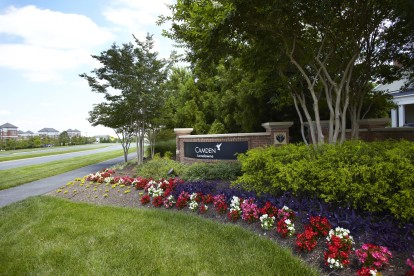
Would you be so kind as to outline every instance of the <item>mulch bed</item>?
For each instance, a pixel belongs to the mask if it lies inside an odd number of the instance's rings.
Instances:
[[[137,208],[155,208],[151,204],[143,205],[140,202],[140,194],[144,191],[137,191],[134,187],[119,185],[115,187],[111,185],[92,183],[87,181],[81,185],[79,181],[75,181],[55,191],[50,192],[48,195],[56,196],[66,198],[73,201],[90,203],[98,205],[106,205]],[[208,219],[212,219],[220,223],[232,223],[253,232],[258,235],[273,240],[279,245],[290,250],[295,255],[299,257],[312,266],[318,269],[322,275],[356,275],[356,271],[361,267],[354,253],[351,259],[351,264],[348,268],[340,270],[334,270],[327,267],[324,263],[323,253],[325,250],[325,241],[319,240],[316,248],[311,252],[301,252],[296,249],[295,241],[295,237],[283,238],[274,230],[270,231],[266,231],[261,228],[260,223],[256,223],[250,224],[240,219],[236,222],[230,222],[226,215],[218,214],[211,205],[209,209],[206,213],[197,215]],[[407,258],[411,256],[413,252],[400,252],[392,251],[393,257],[390,262],[390,266],[380,272],[384,275],[404,275],[409,271],[408,267],[405,263]],[[130,166],[116,171],[115,176],[133,176],[136,174],[134,166]],[[192,211],[187,208],[181,210],[173,209],[160,208],[174,212],[185,212],[191,215],[195,215]],[[301,233],[304,229],[304,225],[295,220],[296,233]],[[357,244],[356,248],[362,246]]]

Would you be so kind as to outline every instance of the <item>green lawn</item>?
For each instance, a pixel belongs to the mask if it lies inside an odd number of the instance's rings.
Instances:
[[[41,164],[16,168],[7,170],[0,170],[0,190],[6,189],[48,177],[56,175],[80,168],[86,166],[121,156],[123,156],[123,150],[116,150],[107,152],[88,155],[87,156],[75,157],[57,161],[49,162]],[[130,152],[135,151],[135,148],[130,148]]]
[[[111,144],[99,144],[97,145],[90,145],[74,148],[69,147],[65,147],[53,148],[53,150],[49,149],[48,150],[44,149],[31,149],[30,151],[24,150],[19,150],[13,151],[9,153],[0,155],[0,162],[25,159],[31,158],[48,156],[68,153],[77,152],[96,149],[110,146]]]
[[[222,224],[184,213],[154,209],[138,209],[92,205],[83,203],[76,203],[56,198],[43,196],[33,198],[4,207],[0,209],[0,275],[220,275],[318,275],[317,271],[309,268],[302,261],[292,256],[290,252],[277,246],[273,241],[258,236],[240,227],[228,224]]]

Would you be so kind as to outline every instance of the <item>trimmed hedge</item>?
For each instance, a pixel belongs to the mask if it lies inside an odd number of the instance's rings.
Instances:
[[[147,178],[152,178],[156,179],[163,178],[167,178],[167,172],[172,168],[174,172],[173,176],[179,176],[181,179],[189,181],[200,180],[226,180],[228,181],[237,179],[238,176],[241,176],[241,164],[238,162],[197,163],[190,165],[186,165],[170,159],[166,157],[162,158],[156,156],[160,156],[157,153],[154,159],[146,162],[144,164],[137,167],[137,175]]]
[[[241,164],[238,162],[227,162],[207,163],[203,163],[195,163],[191,165],[186,169],[181,177],[184,180],[190,181],[205,180],[236,180],[238,176],[241,176]]]
[[[245,189],[259,193],[268,193],[279,195],[286,191],[301,197],[315,197],[320,198],[327,202],[337,203],[342,206],[351,206],[357,209],[372,212],[389,212],[399,220],[414,221],[414,143],[405,141],[368,142],[354,141],[347,142],[342,145],[326,145],[316,148],[292,144],[281,147],[271,147],[254,149],[238,157],[242,165],[243,176],[239,177],[234,184],[239,184]]]

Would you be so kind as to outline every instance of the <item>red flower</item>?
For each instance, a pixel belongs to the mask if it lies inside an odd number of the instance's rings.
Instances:
[[[150,202],[151,200],[150,196],[149,195],[145,195],[141,197],[140,201],[142,205],[144,205]]]
[[[297,237],[296,244],[300,250],[311,251],[316,247],[317,243],[317,239],[318,233],[314,232],[312,228],[310,227],[305,227],[305,229],[304,233],[298,234]]]
[[[240,213],[238,211],[234,210],[232,211],[227,214],[228,218],[232,221],[237,221],[240,217]]]
[[[152,203],[154,207],[159,207],[163,205],[164,199],[162,196],[156,196],[158,197],[154,197]]]
[[[199,213],[203,214],[204,213],[207,211],[207,207],[202,203],[199,207]]]
[[[213,196],[210,194],[206,194],[208,195],[203,195],[202,198],[202,200],[204,204],[208,204],[213,203]]]
[[[268,217],[273,217],[277,215],[278,209],[271,204],[271,202],[267,201],[264,207],[260,209],[260,214],[265,215],[263,214],[267,214],[270,216]]]

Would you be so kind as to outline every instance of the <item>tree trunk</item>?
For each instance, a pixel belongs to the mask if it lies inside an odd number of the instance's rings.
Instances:
[[[308,145],[307,137],[305,136],[304,129],[304,124],[302,115],[298,106],[297,100],[294,94],[292,93],[290,93],[294,101],[295,108],[299,117],[299,118],[301,125],[301,132],[302,138],[305,144]]]

